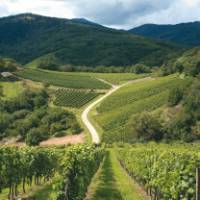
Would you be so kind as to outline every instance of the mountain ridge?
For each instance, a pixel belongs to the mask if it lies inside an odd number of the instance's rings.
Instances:
[[[165,40],[178,43],[182,45],[185,45],[191,47],[200,45],[200,39],[199,41],[200,33],[200,21],[194,21],[196,22],[181,23],[172,25],[170,24],[163,25],[161,24],[145,24],[143,25],[129,30],[129,32],[142,36],[157,39]]]
[[[9,57],[13,58],[23,64],[29,63],[38,58],[43,58],[41,64],[41,59],[38,60],[40,65],[48,64],[50,69],[54,69],[55,65],[63,65],[67,64],[75,66],[130,66],[139,63],[145,64],[151,66],[157,66],[161,65],[172,57],[176,57],[183,49],[182,47],[175,44],[152,39],[148,39],[125,31],[117,30],[92,23],[80,20],[72,20],[49,17],[31,14],[19,14],[21,15],[12,16],[0,19],[0,56]]]

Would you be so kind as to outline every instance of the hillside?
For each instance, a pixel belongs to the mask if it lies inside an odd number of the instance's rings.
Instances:
[[[133,117],[142,112],[147,111],[151,112],[162,107],[167,104],[168,96],[170,90],[181,85],[184,85],[188,83],[189,79],[180,79],[175,75],[170,75],[170,76],[159,78],[141,79],[140,81],[133,84],[129,84],[121,88],[102,102],[96,109],[93,116],[97,123],[97,127],[101,127],[102,136],[102,140],[106,142],[110,143],[118,141],[129,142],[133,141],[133,135],[129,124]]]
[[[58,65],[69,64],[77,66],[126,66],[138,63],[143,63],[152,66],[158,66],[172,57],[175,57],[183,49],[178,46],[173,44],[145,38],[128,33],[124,31],[120,31],[104,27],[82,19],[70,20],[46,17],[30,14],[23,14],[2,18],[0,20],[0,55],[13,58],[25,65],[30,62],[35,61],[28,66],[37,67],[45,67],[49,69],[55,69]]]
[[[189,74],[193,76],[197,76],[200,72],[200,47],[196,47],[184,52],[184,54],[180,57],[178,58],[175,63],[176,68],[180,70],[186,72],[184,73]]]
[[[196,46],[200,45],[200,39],[199,41],[200,31],[200,22],[193,22],[191,23],[184,23],[173,25],[162,25],[150,24],[146,24],[136,28],[131,29],[130,32],[134,33],[135,34],[151,38],[158,39],[167,40],[178,43],[182,45],[191,46]]]

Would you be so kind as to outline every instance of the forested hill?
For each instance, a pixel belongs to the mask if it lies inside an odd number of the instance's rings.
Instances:
[[[149,24],[143,25],[139,27],[132,29],[129,31],[135,34],[139,35],[156,39],[168,40],[174,42],[184,45],[191,46],[196,46],[200,45],[200,39],[199,41],[200,35],[200,22],[192,22],[188,23],[184,23],[173,25],[163,25]]]
[[[30,14],[23,14],[19,15],[6,17],[0,19],[0,56],[10,57],[24,64],[34,61],[38,65],[47,62],[51,67],[53,66],[67,64],[83,66],[126,66],[138,63],[143,63],[152,66],[158,66],[167,61],[172,57],[176,57],[178,53],[183,49],[179,46],[169,43],[137,36],[128,32],[111,29],[82,19],[70,20],[46,17]]]

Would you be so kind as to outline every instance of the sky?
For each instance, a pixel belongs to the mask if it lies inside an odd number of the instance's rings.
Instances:
[[[32,13],[39,14],[43,15],[64,18],[85,18],[87,19],[109,27],[123,29],[128,29],[144,24],[148,23],[161,24],[175,24],[185,22],[200,21],[200,0],[0,0],[0,17],[22,13]]]

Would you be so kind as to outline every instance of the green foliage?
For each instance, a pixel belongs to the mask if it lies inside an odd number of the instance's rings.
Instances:
[[[166,131],[165,138],[169,140],[183,140],[181,141],[191,142],[198,138],[194,135],[192,133],[192,126],[195,124],[195,120],[190,113],[188,113],[183,110],[180,112],[175,116],[171,120],[167,125],[168,130]]]
[[[160,39],[167,41],[171,41],[177,43],[181,44],[179,45],[190,46],[199,46],[200,44],[199,38],[200,30],[200,26],[198,21],[196,22],[192,22],[184,23],[173,25],[168,25],[150,24],[146,24],[132,29],[129,31],[135,34],[151,38]]]
[[[187,51],[179,58],[177,60],[175,63],[175,68],[176,66],[177,71],[182,71],[187,74],[189,75],[196,76],[200,73],[200,51],[199,47],[196,47]]]
[[[124,31],[115,30],[94,24],[85,24],[71,20],[45,17],[28,14],[26,15],[19,15],[1,19],[0,24],[1,46],[0,55],[5,55],[13,58],[24,64],[28,63],[37,58],[37,61],[31,66],[46,66],[49,68],[59,69],[59,66],[68,64],[76,66],[131,66],[138,63],[142,63],[153,66],[155,65],[159,66],[170,57],[174,57],[180,50],[179,46],[165,42],[143,38]]]
[[[0,86],[0,97],[4,96],[3,95],[3,88],[1,84]]]
[[[199,167],[200,160],[199,153],[199,149],[198,145],[194,146],[188,145],[177,145],[179,144],[171,145],[159,145],[152,143],[153,144],[141,145],[127,146],[123,148],[117,149],[117,154],[120,161],[126,170],[142,185],[143,185],[147,192],[151,195],[153,199],[173,200],[182,199],[186,199],[195,200],[195,169]]]
[[[46,133],[44,133],[38,128],[34,128],[32,129],[27,133],[26,138],[26,144],[30,145],[31,146],[35,146],[39,144],[42,140],[46,139],[45,134]]]
[[[169,106],[174,106],[178,104],[183,98],[184,93],[183,88],[179,87],[177,87],[172,89],[171,89],[169,94],[168,101]]]
[[[167,140],[180,140],[188,142],[191,142],[200,138],[198,132],[198,128],[199,112],[199,99],[200,101],[199,92],[199,80],[195,78],[193,82],[192,79],[188,82],[186,82],[180,86],[175,86],[170,92],[168,98],[168,104],[170,107],[163,113],[168,113],[167,115],[165,114],[160,114],[162,115],[164,130],[165,131],[164,138]],[[197,133],[195,133],[195,129],[196,131]]]
[[[96,148],[93,146],[88,146],[83,147],[79,146],[74,146],[73,148],[72,146],[67,157],[63,157],[62,156],[61,165],[63,169],[61,169],[62,178],[61,179],[60,190],[58,194],[57,200],[70,199],[76,200],[80,200],[84,198],[87,190],[87,188],[90,183],[91,179],[98,168],[101,161],[103,157],[104,153],[103,149],[98,147]]]
[[[23,82],[18,81],[12,82],[8,82],[2,81],[4,82],[0,82],[0,86],[2,94],[1,96],[0,94],[0,98],[5,99],[9,99],[14,98],[21,94],[22,93],[24,89],[22,83]]]
[[[26,69],[16,73],[16,75],[21,77],[35,81],[48,83],[52,85],[64,87],[69,88],[73,88],[80,89],[78,88],[91,89],[106,89],[110,88],[110,86],[92,77],[88,76],[79,76],[79,74],[71,74],[55,72],[39,70],[30,69]]]
[[[16,71],[19,66],[20,68],[20,64],[18,64],[15,60],[7,58],[4,58],[0,57],[0,73],[3,72],[11,72]]]
[[[103,129],[103,140],[107,142],[123,141],[130,142],[134,139],[131,136],[130,128],[127,124],[133,115],[140,113],[144,111],[152,111],[166,104],[168,99],[169,91],[170,90],[178,85],[182,85],[188,83],[189,79],[181,79],[174,75],[171,76],[149,80],[145,80],[132,84],[128,85],[120,89],[111,96],[104,100],[101,105],[97,109],[99,114],[95,116],[97,122]]]
[[[160,141],[163,137],[163,128],[158,118],[149,113],[145,112],[135,116],[129,123],[129,126],[131,130],[133,137],[137,141],[139,141],[144,142],[153,140],[156,141]]]
[[[186,96],[185,95],[184,102],[184,106],[187,112],[194,114],[195,116],[199,118],[200,116],[200,81],[198,78],[192,85],[189,89]]]
[[[72,90],[58,89],[55,93],[56,98],[54,104],[58,106],[63,106],[70,107],[79,108],[86,104],[90,101],[95,98],[100,94],[98,93],[88,91]]]
[[[46,180],[53,176],[56,168],[57,158],[53,150],[41,148],[25,148],[5,147],[1,147],[0,150],[0,182],[1,180],[0,189],[0,194],[4,188],[9,188],[9,199],[13,199],[17,196],[17,192],[16,188],[21,184],[23,185],[23,192],[27,191],[26,190],[25,185],[28,184],[32,184],[34,178],[36,185],[40,183],[42,178]]]
[[[16,199],[18,196],[18,192],[16,188],[21,185],[24,193],[26,192],[26,185],[29,184],[31,188],[35,185],[40,185],[46,183],[56,175],[59,179],[52,188],[56,195],[56,200],[67,199],[80,200],[84,198],[88,186],[90,182],[92,177],[98,168],[101,161],[104,155],[104,149],[101,147],[96,147],[92,145],[78,145],[80,146],[64,147],[53,147],[49,148],[33,147],[25,147],[21,148],[11,147],[0,147],[0,193],[7,188],[9,189],[9,199]]]
[[[127,73],[79,73],[79,75],[83,75],[83,76],[85,75],[90,76],[96,78],[102,79],[109,82],[113,84],[121,84],[127,81],[135,80],[136,79],[143,78],[149,76],[149,74],[143,74]]]
[[[62,135],[65,131],[65,135],[70,134],[77,134],[81,132],[81,129],[78,124],[75,115],[69,112],[59,109],[60,108],[55,109],[48,107],[48,94],[43,90],[39,92],[24,91],[21,95],[13,99],[1,101],[0,106],[1,113],[0,120],[0,126],[1,130],[0,134],[0,138],[9,137],[18,137],[21,141],[25,141],[29,145],[37,145],[43,140],[47,139],[52,136]]]
[[[133,66],[131,70],[133,70],[131,71],[137,74],[148,73],[152,72],[150,70],[150,68],[143,64],[137,64]]]

